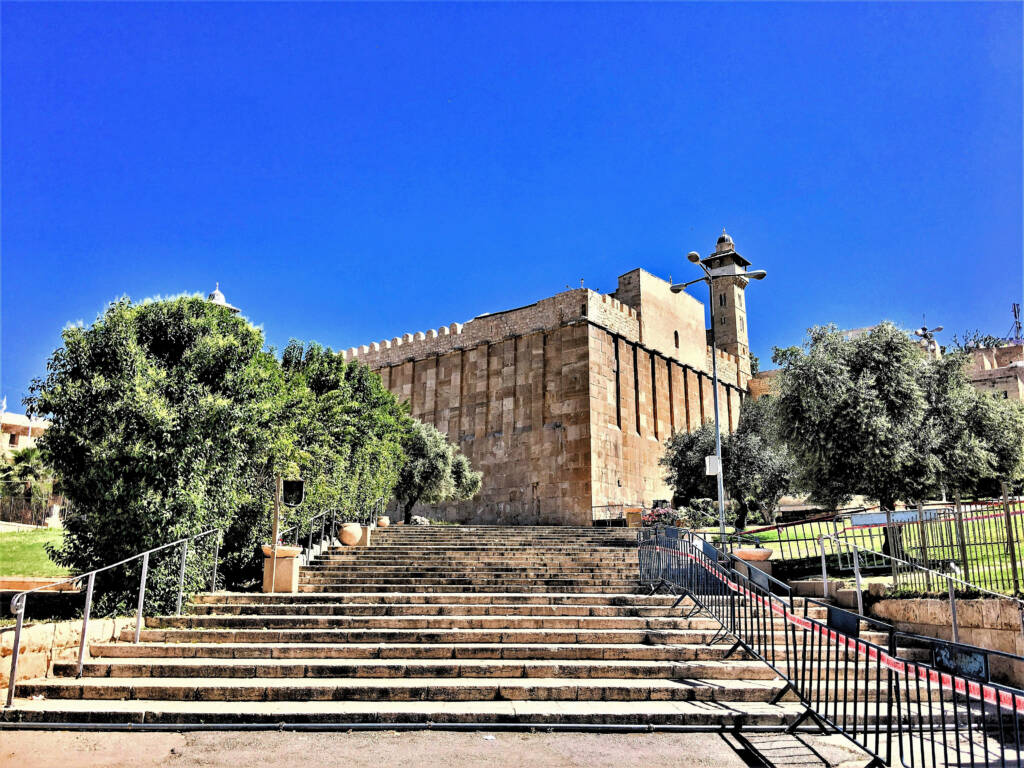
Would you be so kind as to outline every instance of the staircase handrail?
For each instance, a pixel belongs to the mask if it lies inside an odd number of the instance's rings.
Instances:
[[[81,677],[82,673],[92,599],[96,575],[142,558],[137,608],[136,623],[133,643],[139,643],[143,619],[143,611],[150,555],[182,544],[181,564],[179,569],[176,614],[180,616],[183,598],[186,561],[191,543],[215,533],[213,567],[211,579],[211,590],[216,590],[216,584],[221,528],[211,528],[203,532],[158,546],[108,565],[35,588],[19,592],[11,598],[10,608],[16,619],[7,696],[5,707],[10,707],[13,702],[16,684],[16,674],[20,648],[20,641],[28,595],[65,584],[81,584],[82,580],[87,580],[87,587],[78,657],[77,677]]]

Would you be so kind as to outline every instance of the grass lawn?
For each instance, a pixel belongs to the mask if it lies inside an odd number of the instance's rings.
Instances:
[[[60,543],[64,532],[60,529],[41,529],[5,532],[0,533],[0,576],[60,577],[70,575],[68,570],[51,562],[45,548],[46,543]]]

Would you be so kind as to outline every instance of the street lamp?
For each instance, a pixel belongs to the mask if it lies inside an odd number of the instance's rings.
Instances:
[[[763,280],[767,274],[765,270],[746,271],[746,260],[735,261],[710,269],[701,259],[700,254],[692,250],[687,257],[689,261],[699,266],[703,272],[703,276],[684,283],[671,285],[670,290],[674,293],[680,293],[688,287],[699,282],[707,283],[709,291],[709,308],[711,328],[713,393],[715,432],[715,448],[719,523],[720,543],[724,548],[726,542],[723,468],[722,462],[717,365],[717,353],[714,306],[714,296],[712,284],[714,280],[728,277],[746,280]],[[708,257],[707,261],[716,261],[717,252]],[[724,241],[720,237],[719,244]]]

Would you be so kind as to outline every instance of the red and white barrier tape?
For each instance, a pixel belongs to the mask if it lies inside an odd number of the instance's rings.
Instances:
[[[920,663],[903,661],[874,646],[836,631],[816,621],[797,615],[781,604],[759,595],[711,568],[694,554],[674,548],[655,545],[655,552],[686,557],[699,565],[730,589],[762,605],[791,624],[805,630],[815,632],[838,646],[844,647],[872,661],[878,660],[886,668],[909,679],[920,679],[938,685],[942,688],[1006,709],[1019,715],[1024,715],[1024,694],[1017,694],[936,670]]]

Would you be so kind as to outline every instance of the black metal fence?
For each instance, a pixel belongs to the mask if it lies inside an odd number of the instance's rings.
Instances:
[[[773,549],[775,558],[788,561],[817,558],[820,554],[820,542],[824,539],[827,555],[839,557],[846,570],[854,567],[848,558],[854,547],[861,551],[861,568],[883,570],[891,564],[882,556],[871,559],[867,553],[874,552],[903,561],[918,564],[929,570],[956,572],[965,580],[991,591],[1006,595],[1024,594],[1024,500],[1004,494],[1001,498],[963,501],[956,497],[948,504],[931,504],[895,511],[848,510],[835,515],[818,516],[800,521],[746,530],[742,537],[757,539],[761,545]]]
[[[1010,655],[898,632],[888,624],[809,599],[796,600],[789,586],[750,566],[691,532],[661,528],[641,531],[638,536],[640,577],[654,591],[664,589],[694,602],[694,611],[704,611],[720,624],[721,632],[736,638],[731,653],[740,649],[768,664],[785,681],[773,704],[791,694],[803,708],[789,726],[792,731],[807,721],[841,733],[872,756],[871,765],[901,764],[908,767],[1020,765],[1024,730],[1024,691],[993,683],[989,677],[990,657]]]
[[[51,497],[45,500],[25,498],[24,496],[10,496],[0,498],[0,521],[25,525],[40,526],[45,525],[51,510],[55,505],[60,507],[60,515],[62,520],[69,510],[66,501],[60,496]]]

